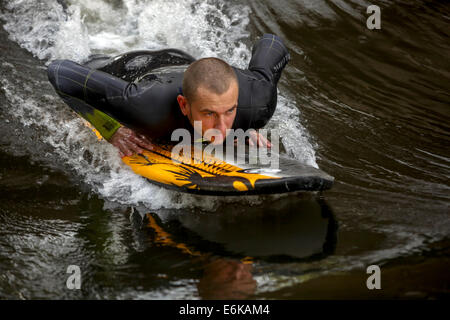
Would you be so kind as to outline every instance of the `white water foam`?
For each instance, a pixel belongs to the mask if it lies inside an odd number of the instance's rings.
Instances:
[[[314,149],[311,143],[311,139],[307,131],[302,125],[300,121],[300,110],[296,107],[294,99],[289,99],[279,94],[278,97],[277,107],[273,116],[268,125],[269,128],[273,128],[278,130],[281,141],[289,156],[293,157],[308,165],[318,168],[315,155]]]
[[[251,56],[251,49],[243,43],[249,36],[246,29],[249,19],[250,9],[244,5],[232,5],[221,0],[201,1],[124,0],[116,5],[106,1],[69,0],[66,9],[56,1],[46,0],[12,0],[5,5],[5,9],[0,16],[11,39],[40,59],[48,61],[64,57],[81,63],[92,53],[118,54],[127,51],[141,49],[157,49],[171,47],[182,49],[197,57],[214,56],[224,59],[238,67],[245,68]],[[189,207],[200,207],[208,211],[214,211],[220,204],[238,201],[251,205],[261,203],[263,197],[201,197],[169,191],[150,184],[135,174],[121,162],[116,150],[105,141],[99,143],[90,130],[84,126],[82,120],[75,118],[56,96],[48,95],[44,97],[32,94],[41,91],[43,83],[30,81],[29,88],[4,77],[1,83],[10,105],[15,107],[14,114],[25,126],[35,125],[48,131],[43,140],[54,147],[59,159],[68,164],[97,192],[106,199],[129,205],[143,204],[151,209],[168,208],[177,209]],[[280,93],[277,110],[269,126],[279,129],[283,144],[289,153],[304,162],[317,167],[314,150],[309,141],[306,131],[299,122],[299,112],[293,101],[286,98]],[[92,155],[85,159],[86,153]]]
[[[41,0],[36,1],[28,0],[12,0],[5,4],[4,12],[0,16],[0,18],[5,21],[3,28],[8,32],[11,39],[32,53],[40,59],[52,60],[59,58],[66,58],[78,61],[83,57],[87,57],[90,53],[90,49],[87,43],[87,31],[84,25],[81,17],[80,8],[72,6],[65,10],[57,1]]]

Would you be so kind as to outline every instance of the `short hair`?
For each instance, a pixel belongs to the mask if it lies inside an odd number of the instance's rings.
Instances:
[[[199,87],[202,87],[215,94],[224,94],[228,89],[233,81],[237,81],[237,77],[233,68],[226,62],[218,58],[208,57],[210,58],[203,58],[196,61],[189,65],[184,74],[182,85],[183,94],[188,100],[193,101],[195,100],[196,93]]]

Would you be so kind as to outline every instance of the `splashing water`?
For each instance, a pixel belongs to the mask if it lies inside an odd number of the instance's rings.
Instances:
[[[223,1],[138,1],[138,0],[124,0],[120,4],[106,1],[68,0],[67,5],[61,5],[59,2],[49,0],[31,1],[9,1],[0,16],[11,39],[46,63],[61,58],[84,62],[94,52],[114,55],[137,49],[180,48],[199,58],[203,56],[217,56],[238,67],[245,68],[251,56],[251,49],[244,43],[250,35],[246,29],[249,22],[250,9],[245,5],[232,5]],[[199,197],[177,193],[150,184],[142,177],[137,176],[121,162],[114,147],[103,141],[99,143],[91,131],[83,125],[83,120],[77,118],[52,94],[49,85],[31,79],[24,89],[20,79],[3,78],[1,84],[8,101],[12,115],[17,117],[24,126],[37,126],[46,132],[42,140],[52,146],[59,159],[73,169],[92,189],[106,199],[129,205],[143,204],[152,209],[198,207],[209,211],[215,210],[220,204],[241,201],[250,205],[262,202],[262,196],[238,197],[238,198],[208,197],[211,201],[199,201]],[[279,129],[282,142],[289,154],[306,163],[317,167],[314,151],[306,131],[299,122],[299,112],[294,102],[279,94],[277,110],[268,127]],[[40,92],[43,85],[49,87],[49,93],[43,96],[35,93]],[[11,72],[17,72],[13,64],[3,67]]]

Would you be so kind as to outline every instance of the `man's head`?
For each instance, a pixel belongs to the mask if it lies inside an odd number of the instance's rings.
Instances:
[[[179,105],[183,114],[188,117],[192,125],[196,121],[202,121],[202,134],[209,129],[215,129],[219,130],[222,136],[217,138],[213,143],[222,143],[226,135],[226,130],[231,128],[235,119],[238,100],[239,89],[236,75],[232,67],[222,60],[217,58],[203,58],[192,63],[184,73],[183,84],[183,95],[179,95],[177,98]]]

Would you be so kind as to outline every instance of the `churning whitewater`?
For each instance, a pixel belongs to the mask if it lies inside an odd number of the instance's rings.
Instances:
[[[11,39],[47,64],[53,59],[70,59],[82,63],[92,54],[117,55],[127,51],[143,49],[153,50],[165,48],[178,48],[190,53],[197,58],[209,56],[219,57],[240,68],[245,68],[250,59],[252,41],[247,30],[250,8],[244,5],[229,4],[222,1],[143,1],[125,0],[117,4],[101,1],[72,0],[66,5],[53,1],[23,1],[15,0],[7,3],[0,17],[5,22],[4,27]],[[261,203],[262,197],[217,198],[212,196],[210,201],[199,201],[196,197],[166,190],[151,184],[135,174],[121,162],[116,149],[104,141],[98,141],[89,128],[49,91],[42,95],[42,87],[49,85],[32,79],[24,85],[13,78],[3,78],[1,84],[9,103],[11,116],[17,117],[23,125],[36,127],[45,132],[41,140],[55,148],[51,157],[75,170],[76,174],[96,192],[106,199],[129,205],[143,204],[152,209],[165,208],[181,208],[201,206],[204,210],[213,210],[218,204],[233,201],[242,201],[246,203]],[[289,155],[307,164],[317,167],[313,145],[307,132],[301,124],[300,113],[293,100],[281,88],[276,111],[267,128],[278,128],[282,144]],[[13,74],[17,69],[12,63],[5,66]]]

